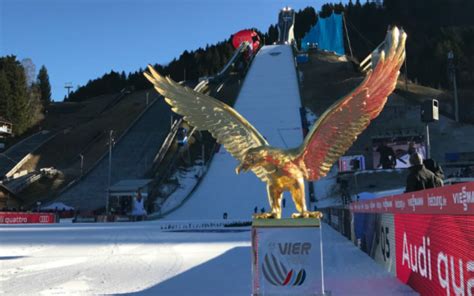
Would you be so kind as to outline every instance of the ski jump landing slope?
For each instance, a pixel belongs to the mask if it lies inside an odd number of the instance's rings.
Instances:
[[[267,140],[271,145],[281,148],[291,148],[300,145],[303,140],[299,109],[301,104],[294,59],[291,47],[287,45],[274,45],[263,47],[256,56],[247,75],[234,108],[245,117]],[[269,210],[266,191],[266,184],[256,177],[252,172],[236,175],[234,171],[239,162],[234,158],[222,147],[214,157],[207,173],[197,189],[181,207],[163,218],[171,220],[194,219],[217,219],[222,218],[224,212],[228,213],[228,219],[249,219],[255,208]],[[290,194],[285,192],[286,206],[283,210],[283,217],[289,217],[295,210]]]
[[[112,163],[111,184],[126,179],[141,179],[151,167],[153,159],[160,148],[169,130],[170,120],[170,113],[169,109],[163,100],[157,100],[152,102],[146,111],[132,124],[130,128],[117,143],[113,149],[112,156]],[[57,200],[66,204],[82,210],[93,210],[105,206],[105,199],[107,190],[108,170],[109,160],[105,155],[92,170],[73,186],[61,194]]]

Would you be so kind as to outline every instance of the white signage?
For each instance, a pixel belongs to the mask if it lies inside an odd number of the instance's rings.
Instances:
[[[320,240],[320,234],[318,226],[311,226],[303,225],[299,227],[296,225],[277,226],[267,227],[252,226],[252,250],[253,256],[252,261],[253,291],[253,295],[317,295],[321,289]],[[286,219],[282,219],[283,225]],[[292,220],[297,222],[292,224],[296,224],[299,220]]]

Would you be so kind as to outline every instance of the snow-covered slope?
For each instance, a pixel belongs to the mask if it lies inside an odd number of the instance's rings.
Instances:
[[[222,213],[227,212],[230,219],[250,219],[254,206],[268,208],[265,185],[251,173],[237,176],[233,171],[238,162],[222,150],[215,157],[203,182],[190,199],[181,207],[167,217],[168,221],[152,221],[132,223],[31,225],[10,225],[0,226],[0,295],[7,295],[181,295],[249,295],[251,291],[251,262],[250,231],[248,227],[230,228],[222,226]],[[269,46],[263,48],[254,61],[240,94],[236,107],[268,140],[273,145],[284,148],[298,146],[302,140],[299,113],[299,95],[291,49],[287,46]],[[334,295],[414,295],[413,291],[398,280],[336,231],[323,224],[324,255],[326,286]],[[287,194],[284,213],[287,217],[295,209]]]
[[[268,141],[271,145],[282,148],[289,148],[299,146],[303,140],[299,113],[300,99],[293,54],[290,45],[273,45],[263,47],[255,58],[245,80],[235,106],[236,110],[244,116]],[[255,207],[269,209],[266,192],[266,185],[262,182],[252,173],[240,175],[235,175],[235,168],[239,163],[222,148],[214,158],[206,175],[196,191],[182,207],[165,217],[165,219],[212,219],[221,218],[225,211],[231,219],[241,219],[250,218]],[[296,211],[294,207],[289,194],[285,192],[286,206],[283,210],[283,216],[287,216]]]
[[[165,221],[131,223],[31,225],[14,225],[0,226],[0,295],[130,295],[174,295],[178,296],[197,295],[251,295],[251,254],[249,229],[236,229],[222,233],[214,232],[165,232],[160,229],[168,223]],[[404,285],[338,233],[324,224],[323,228],[326,286],[334,295],[414,295],[410,288]],[[186,221],[185,225],[197,224],[197,221]]]

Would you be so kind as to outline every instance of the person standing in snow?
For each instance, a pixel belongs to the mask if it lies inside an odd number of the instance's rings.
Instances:
[[[133,201],[132,218],[133,221],[141,221],[146,219],[147,212],[146,211],[144,207],[144,200],[141,193],[141,192],[140,188],[137,192],[136,196]]]

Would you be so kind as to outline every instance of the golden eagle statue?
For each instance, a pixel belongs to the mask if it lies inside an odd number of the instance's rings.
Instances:
[[[207,130],[234,157],[240,162],[235,173],[251,170],[267,185],[267,191],[271,212],[253,215],[257,218],[281,218],[281,204],[283,192],[290,191],[298,213],[293,214],[292,218],[322,217],[321,213],[307,211],[304,188],[304,180],[315,181],[326,175],[336,160],[348,150],[357,137],[382,110],[389,96],[395,88],[401,67],[405,57],[405,46],[406,34],[395,27],[388,32],[382,49],[377,48],[372,55],[379,58],[367,73],[364,80],[357,88],[333,104],[325,113],[321,115],[299,147],[285,150],[270,146],[266,140],[250,123],[231,107],[209,96],[180,85],[169,78],[161,76],[149,65],[149,73],[143,73],[149,81],[153,83],[156,90],[165,97],[166,102],[171,106],[173,111],[183,116],[185,121],[199,130]]]

